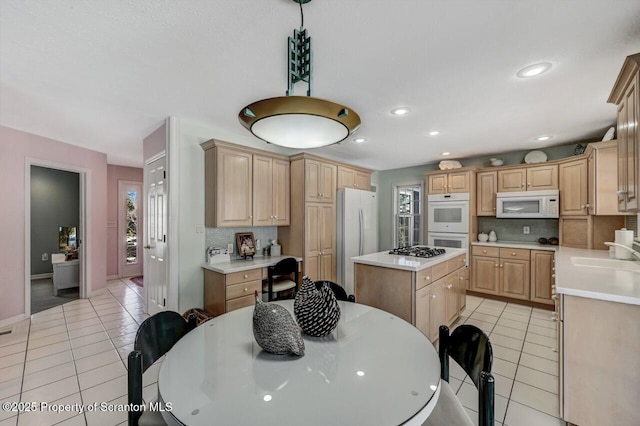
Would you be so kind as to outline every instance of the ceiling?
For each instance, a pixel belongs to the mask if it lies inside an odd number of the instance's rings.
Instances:
[[[440,161],[443,150],[451,153],[450,159],[538,148],[601,137],[615,121],[615,106],[605,103],[626,55],[640,52],[640,2],[636,0],[446,0],[316,0],[304,5],[304,23],[313,40],[313,95],[347,105],[360,114],[363,123],[356,135],[368,139],[359,145],[348,139],[341,144],[313,150],[320,155],[379,170],[392,169]],[[142,140],[172,115],[212,127],[211,137],[249,145],[257,140],[240,125],[237,115],[243,106],[259,99],[286,94],[286,39],[300,24],[299,6],[291,0],[92,0],[0,0],[0,125],[9,127],[107,153],[110,165],[142,166]],[[529,79],[516,78],[518,69],[542,60],[554,64],[549,72]],[[408,105],[412,113],[401,117],[391,116],[391,108]],[[554,135],[548,142],[534,141],[535,136]],[[305,95],[306,86],[298,83],[295,94]],[[436,136],[427,136],[433,129],[441,132]]]

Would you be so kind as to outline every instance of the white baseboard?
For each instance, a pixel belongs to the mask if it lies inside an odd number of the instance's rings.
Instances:
[[[5,327],[21,321],[27,318],[24,313],[23,314],[19,314],[5,319],[4,320],[0,320],[0,328],[4,328]]]
[[[31,280],[47,279],[52,278],[53,278],[53,273],[45,273],[41,274],[37,274],[31,275]]]

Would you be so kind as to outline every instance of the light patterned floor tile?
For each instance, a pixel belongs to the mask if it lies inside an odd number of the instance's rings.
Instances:
[[[544,412],[549,415],[556,417],[559,417],[559,400],[558,395],[517,381],[515,381],[514,384],[511,397],[512,400]]]
[[[492,343],[493,354],[495,358],[502,359],[514,363],[518,363],[520,356],[521,352],[520,351],[498,345],[493,342]]]
[[[62,398],[79,392],[77,377],[73,376],[27,391],[23,391],[21,395],[21,401],[27,401],[48,402],[55,401]]]
[[[559,387],[558,376],[546,373],[520,365],[517,370],[516,377],[516,381],[530,385],[558,395]]]
[[[70,350],[60,352],[52,355],[25,362],[25,370],[24,374],[26,375],[34,373],[38,371],[64,364],[73,361],[72,354]]]
[[[74,358],[77,361],[83,358],[113,349],[113,345],[111,341],[107,340],[104,340],[93,344],[76,348],[72,350]]]
[[[498,359],[494,359],[492,371],[508,378],[513,379],[515,376],[517,364],[509,362],[504,360]]]
[[[559,362],[532,355],[527,353],[522,353],[520,360],[520,365],[550,374],[558,376],[559,372]]]
[[[86,413],[87,425],[92,426],[117,425],[123,422],[127,422],[127,412],[123,411],[117,411],[97,412],[95,411]],[[123,405],[127,404],[127,398],[128,397],[124,396],[109,402],[110,404],[117,405]]]
[[[73,362],[68,363],[45,369],[24,376],[22,391],[24,392],[64,379],[71,377],[75,377],[76,371]]]
[[[128,393],[127,384],[127,375],[102,383],[90,388],[86,389],[81,392],[83,400],[85,404],[91,404],[95,402],[99,403],[116,399]]]
[[[498,345],[510,348],[516,350],[521,351],[523,344],[523,340],[505,336],[494,332],[492,332],[490,336],[490,341]]]
[[[553,348],[557,348],[557,342],[556,338],[548,337],[532,333],[528,333],[526,336],[525,341],[536,344]]]
[[[67,419],[77,416],[80,412],[73,410],[59,410],[55,411],[49,410],[40,410],[36,411],[20,414],[18,418],[18,426],[47,425],[53,425],[61,422]],[[82,401],[79,393],[75,393],[51,402],[51,406],[58,405],[80,406]]]
[[[556,338],[557,337],[557,333],[555,329],[544,327],[538,326],[534,324],[530,324],[527,330],[528,333],[532,333],[541,335],[552,338]]]
[[[566,426],[565,422],[556,417],[551,416],[542,412],[516,402],[512,399],[509,403],[504,425],[507,426]]]
[[[497,324],[505,327],[519,329],[517,330],[526,331],[528,328],[528,323],[527,323],[516,321],[501,317],[498,321]]]
[[[91,370],[77,375],[77,377],[80,384],[80,389],[84,390],[113,379],[117,378],[126,374],[126,370],[122,361],[118,360],[119,361]]]
[[[110,364],[120,360],[118,353],[115,349],[110,349],[110,350],[103,352],[84,358],[75,361],[75,365],[77,370],[77,373],[80,374],[90,370]],[[117,395],[113,397],[115,398],[121,395]]]
[[[536,344],[524,341],[523,349],[523,353],[526,353],[537,356],[554,361],[558,362],[558,352],[549,347]]]
[[[498,334],[520,340],[524,340],[526,333],[525,331],[499,325],[497,324],[494,328],[492,332]]]

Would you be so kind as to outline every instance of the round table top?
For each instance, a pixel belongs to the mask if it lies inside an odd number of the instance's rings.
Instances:
[[[421,424],[433,408],[439,394],[440,364],[435,348],[419,330],[397,316],[369,306],[340,301],[341,317],[337,328],[328,336],[317,338],[303,334],[306,354],[302,357],[273,355],[263,351],[255,341],[252,330],[253,307],[244,308],[219,316],[198,327],[182,338],[168,353],[161,366],[158,382],[159,396],[165,403],[172,402],[172,411],[163,415],[187,425],[233,424],[324,425],[336,424],[399,425],[407,422]],[[293,313],[293,301],[277,302]]]

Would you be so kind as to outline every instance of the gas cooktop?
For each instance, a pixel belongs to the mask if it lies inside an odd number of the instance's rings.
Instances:
[[[429,258],[445,254],[445,249],[439,248],[431,248],[427,246],[408,246],[410,247],[397,248],[390,250],[389,253],[390,254],[419,257],[424,258]]]

